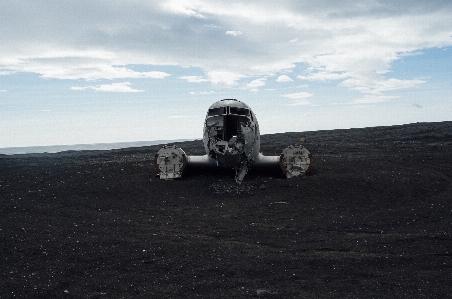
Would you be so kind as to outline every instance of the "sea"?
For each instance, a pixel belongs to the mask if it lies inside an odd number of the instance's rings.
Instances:
[[[148,146],[162,144],[167,144],[177,142],[191,141],[194,139],[178,139],[176,140],[163,140],[147,141],[131,142],[109,143],[82,144],[68,145],[37,146],[25,147],[14,147],[0,148],[0,154],[7,155],[27,154],[44,153],[57,153],[67,151],[73,151],[96,150],[107,150],[127,148]]]

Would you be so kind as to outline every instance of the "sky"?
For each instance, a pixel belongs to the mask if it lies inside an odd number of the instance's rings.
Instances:
[[[14,147],[104,143],[201,138],[206,111],[212,103],[225,98],[235,98],[248,104],[256,114],[262,134],[383,126],[420,122],[452,121],[452,1],[431,0],[427,1],[369,0],[353,1],[317,0],[307,1],[279,0],[265,1],[221,1],[185,0],[181,1],[49,0],[5,0],[0,2],[0,147]]]

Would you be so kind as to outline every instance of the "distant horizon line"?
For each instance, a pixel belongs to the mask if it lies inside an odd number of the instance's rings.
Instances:
[[[120,149],[132,147],[150,146],[153,145],[164,144],[174,142],[181,142],[199,140],[202,138],[196,138],[194,139],[182,139],[164,140],[142,141],[120,142],[103,143],[79,144],[55,145],[42,145],[34,146],[12,147],[8,147],[0,148],[0,155],[32,154],[47,153],[57,153],[65,151],[72,151],[95,150],[107,150]]]
[[[202,138],[190,138],[186,139],[175,139],[163,140],[120,142],[83,144],[55,145],[40,145],[34,146],[12,147],[6,147],[0,148],[0,155],[11,155],[30,154],[53,153],[58,153],[66,151],[102,150],[108,150],[128,148],[166,144],[173,142],[180,142],[202,140]],[[333,129],[323,129],[307,131],[303,131],[306,132],[331,131],[340,130],[361,129],[368,128],[389,127],[425,123],[431,123],[452,122],[450,121],[433,121],[429,122],[415,122],[403,124],[385,125],[366,127],[341,128]],[[293,132],[281,132],[277,133],[260,134],[263,135],[281,134],[288,133],[295,133]]]

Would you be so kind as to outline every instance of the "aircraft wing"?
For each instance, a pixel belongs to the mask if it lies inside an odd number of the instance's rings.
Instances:
[[[155,156],[154,163],[156,169],[160,170],[159,178],[168,180],[181,178],[184,170],[188,167],[204,168],[217,167],[217,162],[206,154],[202,156],[188,156],[180,147],[166,145],[159,150]],[[283,172],[286,178],[290,178],[302,175],[309,172],[312,166],[312,156],[308,150],[301,145],[291,145],[282,151],[281,156],[265,156],[260,153],[250,166],[254,169],[255,168],[275,169]],[[246,173],[248,168],[244,166],[244,171],[239,171],[238,175],[238,182],[240,183]]]
[[[265,156],[260,153],[257,158],[253,167],[272,168],[279,168],[284,174],[286,178],[290,178],[305,174],[309,172],[312,166],[313,159],[311,154],[304,146],[300,145],[291,145],[283,150],[280,156]]]
[[[187,167],[206,168],[217,166],[216,161],[209,157],[207,154],[202,156],[195,156],[187,155],[180,147],[174,146],[166,145],[159,150],[155,156],[154,161],[154,165],[158,171],[160,169],[160,179],[164,179],[169,180],[174,179],[181,178],[183,172]]]

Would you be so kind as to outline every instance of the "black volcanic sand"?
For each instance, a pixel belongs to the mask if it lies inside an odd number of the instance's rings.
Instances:
[[[246,298],[250,297],[303,298],[450,298],[452,290],[452,121],[359,129],[277,134],[262,136],[262,152],[274,156],[288,145],[297,143],[301,137],[307,138],[305,145],[315,157],[311,175],[287,180],[274,173],[250,172],[239,189],[234,182],[234,173],[230,171],[190,172],[182,180],[164,181],[157,178],[152,159],[159,146],[118,150],[8,156],[0,157],[0,228],[1,260],[0,298]],[[203,154],[202,141],[179,143],[190,154]]]

